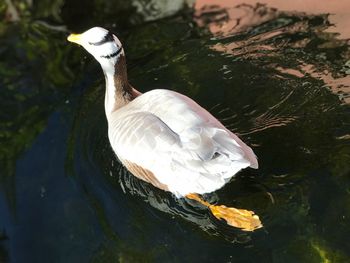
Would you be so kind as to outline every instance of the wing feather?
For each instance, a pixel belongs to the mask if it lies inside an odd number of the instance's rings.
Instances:
[[[144,175],[142,179],[154,184],[154,180],[147,179],[151,173],[156,177],[158,185],[164,185],[172,192],[180,196],[190,193],[202,193],[211,192],[221,187],[238,171],[252,164],[251,155],[255,156],[251,149],[247,146],[237,137],[226,129],[220,122],[194,102],[185,96],[169,91],[160,90],[159,92],[151,91],[140,96],[123,108],[109,119],[109,138],[113,149],[121,161],[126,160],[150,172],[145,174],[142,172],[137,175],[132,169],[128,169],[137,176]]]

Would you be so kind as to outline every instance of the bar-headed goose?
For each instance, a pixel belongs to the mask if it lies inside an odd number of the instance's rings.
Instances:
[[[81,34],[71,34],[67,39],[84,47],[101,64],[106,80],[105,111],[108,122],[108,135],[110,143],[115,153],[124,166],[135,176],[161,189],[172,192],[177,198],[186,197],[197,201],[208,207],[217,218],[226,220],[228,224],[249,231],[262,227],[258,216],[251,211],[210,204],[203,200],[198,194],[210,193],[222,187],[240,170],[247,167],[258,168],[257,158],[251,149],[207,111],[191,99],[186,96],[170,90],[162,89],[153,90],[142,94],[128,83],[125,54],[121,43],[118,38],[109,31],[100,27],[94,27]]]

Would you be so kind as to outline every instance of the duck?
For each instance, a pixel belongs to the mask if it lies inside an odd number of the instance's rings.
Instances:
[[[119,39],[110,31],[101,27],[94,27],[80,34],[71,33],[66,39],[81,46],[97,60],[101,66],[105,79],[105,96],[104,101],[105,113],[108,124],[108,136],[110,144],[116,156],[127,170],[136,177],[162,190],[171,192],[177,198],[188,198],[208,207],[212,214],[219,220],[225,220],[227,224],[247,231],[253,231],[263,226],[259,218],[253,211],[242,209],[211,204],[204,200],[202,194],[211,193],[221,188],[230,181],[233,176],[243,169],[249,167],[258,169],[258,160],[252,149],[248,146],[235,134],[228,129],[210,113],[189,97],[172,90],[164,89],[156,89],[143,93],[134,88],[128,81],[125,51]]]

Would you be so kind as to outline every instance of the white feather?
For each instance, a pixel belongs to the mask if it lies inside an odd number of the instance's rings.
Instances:
[[[203,108],[187,97],[178,93],[168,90],[153,90],[138,97],[127,105],[112,113],[109,117],[109,138],[113,149],[121,160],[127,160],[139,165],[152,172],[160,182],[168,186],[169,190],[179,196],[183,196],[189,193],[197,193],[201,194],[211,192],[220,188],[238,171],[249,166],[256,168],[257,164],[256,158],[251,149],[247,146],[236,136],[225,128],[222,124]]]

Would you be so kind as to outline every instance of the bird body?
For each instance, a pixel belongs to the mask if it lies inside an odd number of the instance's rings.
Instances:
[[[161,189],[169,191],[179,197],[186,197],[196,200],[202,200],[192,194],[202,194],[212,192],[222,187],[240,170],[247,167],[258,168],[257,158],[251,149],[206,110],[188,97],[174,91],[163,89],[157,89],[142,94],[130,85],[127,78],[126,61],[124,51],[118,38],[108,31],[99,27],[95,27],[79,35],[72,34],[68,37],[69,41],[80,44],[95,57],[102,67],[106,80],[105,108],[108,125],[108,135],[110,143],[116,155],[126,168],[135,176]],[[241,228],[254,229],[261,227],[258,217],[248,210],[230,210],[226,206],[209,206],[215,216],[233,222]],[[229,218],[229,213],[236,213]],[[239,219],[244,213],[243,221]],[[201,204],[208,204],[204,200]]]
[[[249,166],[258,167],[255,156],[251,149],[247,146],[208,112],[188,97],[170,90],[159,89],[150,91],[139,96],[123,107],[111,113],[108,119],[108,133],[110,142],[114,151],[123,164],[127,163],[126,167],[130,167],[130,163],[143,167],[160,182],[155,183],[151,181],[155,186],[164,185],[166,189],[178,196],[184,196],[190,193],[197,193],[201,194],[212,192],[220,188],[238,171]],[[149,181],[141,175],[136,175],[142,180]]]

